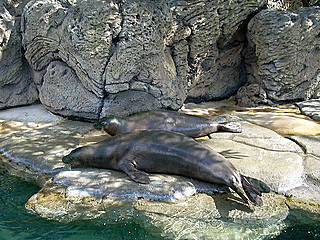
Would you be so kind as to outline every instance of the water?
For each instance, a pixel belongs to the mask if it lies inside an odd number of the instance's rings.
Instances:
[[[43,219],[29,213],[25,210],[24,205],[29,198],[35,193],[39,191],[38,187],[32,184],[24,182],[17,178],[7,174],[7,172],[0,168],[0,240],[27,240],[46,239],[54,240],[59,239],[82,240],[93,239],[98,240],[102,239],[127,240],[145,239],[156,240],[164,239],[159,236],[152,235],[136,224],[131,222],[124,222],[117,224],[110,224],[106,225],[103,221],[85,221],[69,224],[64,224],[57,222]]]
[[[152,234],[133,222],[125,222],[114,224],[106,224],[101,221],[94,220],[65,224],[43,219],[29,213],[25,210],[24,205],[29,198],[40,189],[32,184],[24,182],[17,178],[7,174],[7,172],[0,168],[0,240],[22,240],[48,239],[52,240],[61,239],[67,240],[71,239],[78,240],[93,239],[134,240],[138,239],[155,240],[159,240],[164,239],[159,236]],[[286,221],[288,226],[287,229],[274,239],[279,240],[290,240],[294,239],[305,240],[313,240],[320,239],[320,222],[310,220],[313,216],[304,212],[295,211],[290,214]],[[308,224],[304,224],[303,217],[309,219]]]

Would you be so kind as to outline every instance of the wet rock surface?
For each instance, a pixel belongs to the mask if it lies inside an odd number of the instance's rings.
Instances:
[[[217,239],[234,238],[239,235],[245,238],[261,239],[278,235],[285,226],[284,221],[292,209],[301,210],[315,214],[319,214],[320,195],[319,190],[320,174],[316,167],[319,156],[318,145],[318,136],[292,136],[288,139],[267,128],[246,121],[235,114],[219,114],[222,108],[226,112],[235,107],[223,108],[223,102],[218,108],[209,102],[206,109],[219,115],[213,118],[218,122],[239,121],[243,129],[243,133],[212,133],[209,140],[202,139],[201,141],[230,160],[241,173],[260,179],[269,184],[274,192],[263,194],[264,205],[261,207],[244,204],[238,196],[222,187],[174,175],[150,174],[151,184],[147,185],[132,182],[123,172],[101,169],[70,169],[62,163],[61,157],[76,147],[96,142],[110,136],[92,129],[92,124],[62,119],[44,111],[41,105],[30,108],[39,115],[36,121],[33,114],[26,115],[27,107],[20,109],[13,109],[1,112],[0,133],[0,164],[12,173],[42,186],[41,191],[32,196],[26,204],[27,210],[45,218],[66,222],[85,219],[106,218],[111,222],[127,219],[132,219],[144,227],[165,237],[180,239],[208,238],[213,236]],[[184,108],[203,114],[206,104],[188,106]],[[286,111],[278,108],[278,112]]]

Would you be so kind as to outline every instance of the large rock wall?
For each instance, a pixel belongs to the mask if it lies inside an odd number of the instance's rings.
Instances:
[[[139,111],[163,108],[179,109],[187,98],[208,99],[217,99],[231,96],[243,83],[243,66],[241,59],[245,37],[243,27],[249,16],[259,10],[267,2],[263,0],[256,1],[250,0],[238,2],[227,0],[212,1],[204,0],[196,2],[171,0],[153,1],[146,0],[110,1],[95,0],[83,1],[51,0],[33,0],[25,7],[22,22],[23,43],[26,58],[32,67],[42,103],[54,112],[69,116],[77,116],[95,119],[107,114],[127,115]],[[82,108],[81,102],[86,103]]]
[[[51,111],[62,115],[91,119],[97,119],[107,114],[127,115],[141,111],[164,108],[179,109],[186,100],[198,101],[228,98],[237,92],[236,99],[240,105],[252,106],[310,99],[320,97],[319,52],[319,7],[304,8],[300,7],[318,5],[319,1],[281,0],[247,0],[243,1],[221,0],[214,1],[170,0],[153,1],[149,0],[92,0],[84,1],[62,0],[6,0],[0,2],[0,41],[0,108],[29,104],[38,99]]]
[[[248,47],[245,61],[247,69],[248,79],[248,85],[240,89],[237,96],[238,102],[243,105],[255,105],[261,102],[282,102],[303,100],[320,97],[320,37],[320,8],[314,7],[312,8],[302,8],[295,12],[270,9],[262,11],[251,20],[248,26]],[[248,101],[248,95],[251,96]],[[254,99],[259,97],[260,100]]]
[[[38,94],[35,85],[32,80],[29,67],[23,55],[22,50],[20,30],[20,17],[24,1],[0,1],[0,109],[6,108],[19,105],[31,104],[38,99]]]

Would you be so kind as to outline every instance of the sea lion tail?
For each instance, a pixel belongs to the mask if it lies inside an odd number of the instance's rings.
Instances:
[[[249,200],[255,204],[256,205],[262,206],[263,202],[261,198],[262,193],[265,192],[270,192],[270,188],[264,183],[261,181],[260,180],[249,177],[242,175],[241,176],[241,183],[244,191]]]

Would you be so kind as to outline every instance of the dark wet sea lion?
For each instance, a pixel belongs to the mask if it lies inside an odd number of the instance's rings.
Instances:
[[[97,129],[103,129],[112,136],[117,134],[131,132],[141,130],[167,130],[179,132],[191,137],[198,137],[205,136],[211,133],[220,131],[231,132],[241,132],[241,126],[238,122],[228,123],[218,123],[210,119],[186,114],[174,111],[157,110],[159,111],[148,111],[132,115],[126,118],[115,117],[115,116],[104,117],[93,126]]]
[[[71,167],[91,167],[111,169],[123,171],[135,182],[148,184],[150,180],[147,173],[160,173],[180,175],[212,183],[223,184],[228,186],[239,194],[245,202],[251,201],[256,204],[262,204],[261,196],[262,188],[250,178],[240,174],[230,162],[224,157],[210,148],[180,133],[169,131],[157,130],[151,131],[139,131],[131,133],[121,134],[98,143],[78,148],[71,151],[71,153],[62,158],[63,162],[71,165]]]

